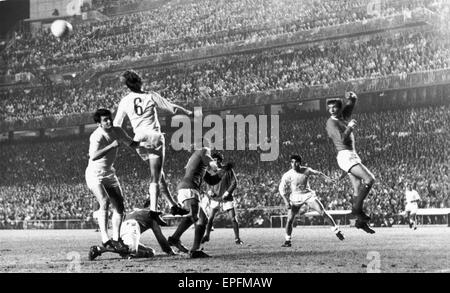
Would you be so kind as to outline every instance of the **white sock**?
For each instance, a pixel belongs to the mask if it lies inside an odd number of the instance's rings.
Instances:
[[[121,224],[122,224],[123,215],[118,213],[114,211],[112,217],[112,231],[113,237],[112,235],[113,240],[117,241],[119,239],[120,233]]]
[[[157,207],[158,191],[158,187],[159,187],[157,183],[150,183],[149,189],[150,201],[150,205],[149,207],[151,211],[157,211]]]
[[[102,243],[106,243],[109,239],[108,232],[108,212],[103,210],[97,210],[96,213],[100,230],[101,234]]]
[[[286,241],[291,241],[292,237],[291,235],[287,235],[286,233],[285,238]]]

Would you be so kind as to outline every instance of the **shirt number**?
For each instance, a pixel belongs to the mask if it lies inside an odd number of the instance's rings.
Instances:
[[[142,101],[140,97],[134,99],[134,109],[135,113],[139,116],[143,115],[143,109],[141,105],[140,105]]]

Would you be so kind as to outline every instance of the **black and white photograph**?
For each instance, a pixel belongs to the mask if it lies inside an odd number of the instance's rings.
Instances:
[[[0,273],[147,273],[177,276],[164,282],[170,287],[209,290],[217,288],[274,288],[282,283],[272,274],[335,273],[379,274],[402,273],[450,273],[450,0],[0,0]]]

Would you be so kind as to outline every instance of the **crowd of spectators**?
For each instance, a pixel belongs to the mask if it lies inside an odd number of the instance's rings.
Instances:
[[[365,21],[371,18],[403,13],[407,9],[426,6],[434,1],[419,0],[411,1],[393,1],[349,0],[343,1],[331,0],[325,1],[305,0],[301,1],[293,0],[272,1],[258,0],[233,0],[224,1],[203,0],[199,1],[170,1],[160,7],[142,12],[117,16],[102,22],[75,25],[73,34],[70,38],[58,40],[49,33],[48,28],[44,28],[37,32],[16,34],[15,41],[3,54],[11,73],[19,72],[25,68],[36,67],[48,68],[71,64],[80,64],[84,68],[102,61],[144,57],[163,53],[185,51],[196,48],[240,41],[254,42],[265,37],[361,21]]]
[[[266,50],[247,54],[239,54],[196,62],[190,62],[161,67],[143,69],[141,72],[147,84],[147,88],[155,91],[171,101],[190,107],[201,104],[203,100],[220,99],[236,95],[244,95],[265,91],[328,85],[332,83],[393,75],[406,75],[412,73],[446,68],[450,68],[450,42],[448,36],[434,32],[406,32],[389,36],[383,35],[348,40],[332,41],[304,47]],[[126,89],[119,81],[120,72],[114,75],[104,76],[96,83],[59,85],[35,88],[27,90],[19,88],[1,92],[0,109],[0,119],[7,121],[21,120],[26,121],[31,119],[55,115],[62,115],[95,111],[99,106],[115,109],[118,102],[123,95]]]
[[[415,183],[422,199],[418,206],[422,208],[450,208],[450,145],[450,109],[448,105],[368,113],[353,114],[358,123],[356,134],[356,148],[366,166],[374,173],[377,180],[369,196],[365,207],[372,216],[374,222],[379,224],[393,221],[404,208],[404,182]],[[0,176],[0,221],[79,219],[88,219],[96,207],[95,200],[85,184],[84,173],[88,160],[88,137],[83,138],[63,139],[2,145],[0,155],[3,167]],[[282,120],[280,127],[280,155],[275,162],[261,162],[259,151],[224,151],[226,161],[233,161],[239,182],[235,197],[242,224],[251,227],[259,217],[267,221],[270,214],[286,212],[282,210],[270,212],[267,207],[283,207],[283,202],[278,194],[278,186],[281,175],[289,169],[289,154],[300,153],[306,165],[319,170],[334,178],[339,178],[341,174],[335,159],[336,153],[325,132],[326,116],[302,120]],[[125,147],[120,150],[118,160],[115,165],[124,191],[127,210],[143,204],[148,191],[148,168],[133,150]],[[311,179],[311,186],[318,194],[327,209],[334,210],[349,210],[353,199],[351,185],[347,177],[336,184],[326,184],[320,177]],[[175,187],[184,173],[183,167],[189,156],[185,151],[175,152],[169,145],[165,166],[169,187],[176,197]],[[162,199],[159,205],[167,210],[166,204]]]

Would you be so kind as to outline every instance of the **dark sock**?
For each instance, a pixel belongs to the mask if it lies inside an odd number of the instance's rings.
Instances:
[[[201,240],[204,234],[206,227],[205,225],[201,225],[197,224],[195,228],[194,244],[192,248],[192,251],[197,250],[200,248]]]
[[[240,239],[239,234],[239,227],[238,222],[234,221],[231,223],[233,224],[233,228],[235,236],[235,239]]]
[[[358,192],[358,195],[355,199],[355,201],[353,207],[353,211],[357,213],[362,213],[363,211],[363,203],[365,199],[370,191],[372,187],[372,185],[364,184],[362,184]]]
[[[190,217],[186,217],[182,219],[175,232],[173,233],[172,238],[176,239],[176,240],[180,239],[181,236],[193,223]]]

